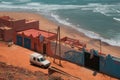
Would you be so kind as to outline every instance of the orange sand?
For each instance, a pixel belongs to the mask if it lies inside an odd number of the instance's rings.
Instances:
[[[1,62],[5,62],[6,64],[15,66],[17,67],[21,67],[29,70],[34,72],[35,71],[41,71],[45,73],[46,74],[48,74],[48,69],[44,69],[31,65],[29,61],[29,57],[32,52],[33,54],[33,51],[31,51],[22,47],[15,45],[14,45],[10,47],[8,47],[6,43],[0,42],[0,60]],[[94,72],[94,71],[91,70],[84,67],[80,66],[77,65],[66,61],[62,61],[62,67],[60,66],[58,66],[59,61],[57,60],[54,61],[57,63],[53,63],[53,58],[49,57],[46,58],[49,59],[51,63],[51,66],[53,66],[59,69],[64,71],[73,76],[80,78],[82,80],[118,80],[107,75],[100,73],[97,72],[96,76],[93,76]],[[69,80],[73,80],[71,77]],[[76,80],[75,78],[74,80]]]

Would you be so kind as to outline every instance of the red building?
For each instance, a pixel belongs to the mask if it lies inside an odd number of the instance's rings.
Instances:
[[[20,31],[16,33],[16,37],[14,39],[14,43],[16,43],[16,44],[24,47],[35,51],[40,52],[44,54],[47,54],[52,56],[53,53],[51,49],[51,40],[56,39],[56,34],[54,33],[48,32],[43,30],[31,29],[27,29],[29,30]]]
[[[39,29],[39,21],[33,20],[28,20],[22,19],[20,20],[14,19],[8,16],[3,16],[1,17],[0,18],[0,38],[4,40],[5,41],[9,41],[13,39],[13,36],[16,31],[19,31],[28,29],[32,28],[37,29]]]
[[[24,20],[26,19],[16,20],[15,19],[8,17],[10,16],[2,16],[4,17],[0,17],[0,39],[2,39],[4,41],[12,41],[16,44],[21,46],[35,51],[40,52],[44,54],[47,54],[52,56],[53,53],[51,49],[51,40],[56,39],[56,34],[54,33],[42,30],[39,30],[39,21],[33,20]]]

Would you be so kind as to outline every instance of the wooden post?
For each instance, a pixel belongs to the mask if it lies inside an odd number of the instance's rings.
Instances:
[[[60,34],[60,26],[58,26],[58,30],[59,36],[58,34],[59,38],[59,58],[60,56],[59,63],[60,67],[61,65],[61,47]]]
[[[57,49],[57,45],[58,37],[58,28],[57,30],[57,34],[55,46],[55,52],[53,57],[54,57],[53,63],[54,62],[55,64],[55,58]]]
[[[57,50],[57,41],[59,41],[59,58],[60,56],[59,63],[60,67],[61,65],[61,47],[60,34],[60,26],[58,26],[57,33],[56,41],[55,48],[54,60],[53,61],[55,64],[55,58]]]

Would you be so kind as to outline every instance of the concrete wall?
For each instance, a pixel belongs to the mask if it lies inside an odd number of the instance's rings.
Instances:
[[[16,31],[20,30],[21,27],[25,27],[25,19],[21,19],[23,20],[19,20],[13,21],[13,29]]]
[[[39,21],[36,21],[27,23],[26,24],[25,19],[21,20],[19,20],[14,22],[14,28],[16,31],[20,31],[29,29],[33,28],[31,29],[39,29]]]
[[[0,23],[4,24],[4,25],[12,27],[12,21],[5,20],[0,18]]]
[[[19,31],[33,28],[34,29],[39,29],[39,21],[28,22],[27,23],[25,19],[17,20],[10,21],[8,20],[0,19],[0,23],[1,23],[7,26],[12,27],[15,31]]]
[[[12,33],[14,33],[13,29],[9,29],[11,30],[4,30],[4,41],[12,41],[14,36],[14,34]]]
[[[100,56],[100,71],[104,73],[115,77],[120,78],[120,59],[114,57],[110,55],[106,56],[107,57]]]
[[[39,21],[35,21],[31,22],[25,24],[25,29],[34,28],[35,29],[39,29]]]

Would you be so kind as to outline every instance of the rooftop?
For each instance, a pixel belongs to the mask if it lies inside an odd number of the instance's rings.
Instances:
[[[28,36],[32,35],[34,37],[38,37],[40,35],[45,36],[43,37],[48,38],[55,35],[55,33],[52,33],[47,31],[34,29],[27,29],[29,30],[25,30],[23,31],[17,32],[17,34],[21,34],[24,33],[24,35]]]
[[[1,17],[0,18],[2,19],[10,21],[17,20],[8,16],[3,16]]]
[[[38,20],[30,19],[30,20],[26,20],[26,23],[34,22]]]
[[[8,30],[13,29],[7,26],[3,26],[1,27],[0,28],[2,30]]]

